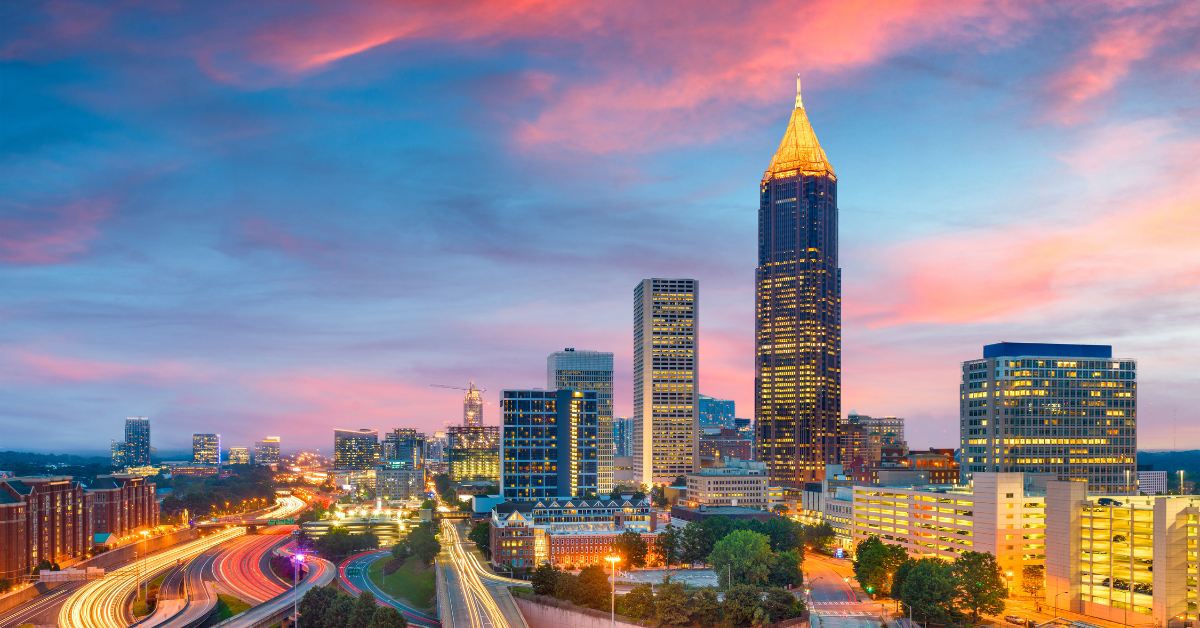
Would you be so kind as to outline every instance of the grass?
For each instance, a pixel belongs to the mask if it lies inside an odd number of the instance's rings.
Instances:
[[[377,586],[392,597],[405,600],[414,606],[428,610],[432,607],[436,589],[436,577],[431,567],[426,567],[418,557],[413,556],[409,558],[401,568],[386,577],[383,573],[383,565],[390,559],[384,558],[376,561],[370,566],[369,577]]]
[[[147,606],[148,601],[145,596],[140,600],[134,600],[132,607],[132,611],[135,617],[140,617],[148,615],[154,610]],[[145,583],[138,591],[147,592],[151,589],[160,588],[161,584],[170,571],[167,571],[152,580],[147,589]]]
[[[218,594],[218,602],[217,607],[219,615],[221,621],[231,618],[251,608],[251,605],[234,596],[225,594]]]

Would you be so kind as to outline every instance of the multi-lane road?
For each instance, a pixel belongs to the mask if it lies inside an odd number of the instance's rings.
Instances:
[[[397,609],[403,614],[410,625],[432,628],[442,625],[439,621],[415,608],[391,597],[370,579],[369,570],[371,564],[390,555],[390,550],[384,549],[367,552],[354,556],[342,563],[339,569],[339,575],[344,587],[350,590],[353,595],[358,596],[362,590],[370,591],[379,604]]]
[[[455,626],[469,626],[473,628],[525,628],[525,623],[506,587],[511,584],[529,586],[527,582],[497,576],[484,568],[472,550],[466,548],[456,526],[449,521],[443,521],[441,540],[443,550],[439,559],[450,598],[451,619],[443,618],[443,623]]]

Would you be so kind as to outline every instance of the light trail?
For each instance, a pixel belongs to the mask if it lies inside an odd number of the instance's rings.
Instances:
[[[509,628],[509,623],[492,596],[484,586],[479,577],[482,568],[476,559],[462,548],[462,542],[455,527],[448,521],[443,522],[444,539],[450,546],[450,554],[466,591],[467,605],[473,628]]]
[[[278,535],[244,537],[232,542],[231,547],[222,553],[213,564],[213,571],[218,581],[232,590],[239,598],[255,604],[260,604],[285,592],[287,589],[264,574],[260,568],[263,557],[273,549],[281,540]]]
[[[139,558],[134,563],[109,572],[104,579],[92,582],[81,588],[70,597],[60,610],[58,623],[61,628],[124,628],[130,624],[125,614],[125,602],[140,582],[150,579],[156,574],[180,563],[188,562],[210,548],[245,534],[244,528],[236,527],[227,529],[193,541]],[[284,517],[300,511],[305,506],[303,500],[293,497],[285,497],[278,500],[276,509],[270,515],[274,517]]]

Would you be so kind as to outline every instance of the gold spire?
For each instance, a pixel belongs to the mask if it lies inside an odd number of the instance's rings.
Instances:
[[[783,139],[764,176],[764,181],[777,177],[786,177],[798,174],[815,175],[824,175],[836,180],[836,176],[814,133],[802,103],[800,88],[801,80],[797,77],[797,87],[796,104]]]

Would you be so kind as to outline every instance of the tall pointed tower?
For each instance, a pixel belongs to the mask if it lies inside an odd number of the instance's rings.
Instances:
[[[755,388],[756,444],[758,460],[766,463],[773,485],[801,488],[804,483],[824,478],[824,465],[837,462],[837,431],[840,415],[840,271],[837,260],[837,179],[815,135],[802,103],[798,78],[795,107],[781,143],[763,177],[760,188],[759,231],[759,259],[756,273]]]

